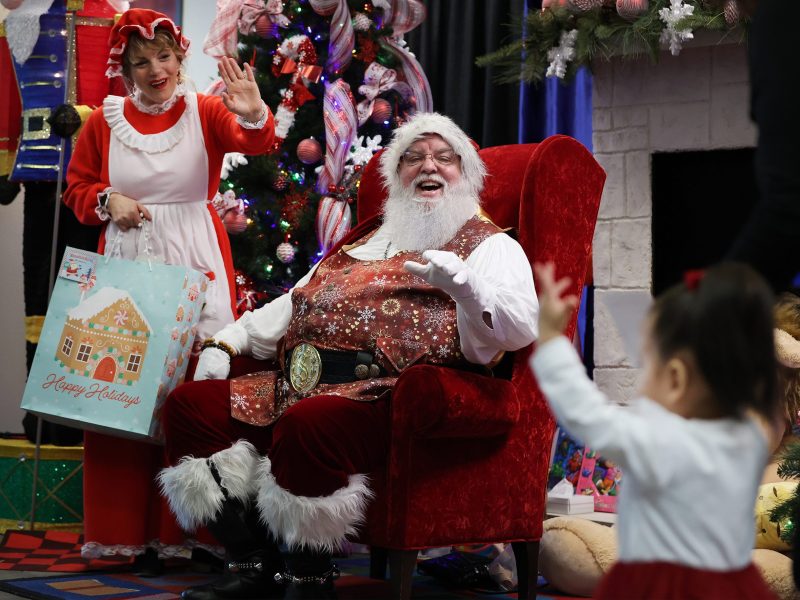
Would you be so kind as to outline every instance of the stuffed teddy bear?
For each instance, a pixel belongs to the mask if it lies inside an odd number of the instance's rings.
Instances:
[[[792,573],[792,560],[786,553],[791,547],[780,539],[780,524],[769,520],[769,511],[778,503],[792,494],[798,482],[781,480],[777,474],[777,466],[781,453],[788,445],[800,442],[796,434],[800,401],[800,297],[786,293],[777,300],[774,313],[776,324],[775,336],[777,357],[779,364],[779,388],[784,394],[786,403],[784,436],[777,448],[773,448],[773,459],[765,470],[755,506],[755,547],[751,557],[770,588],[780,600],[800,600],[800,592],[795,588]],[[617,558],[617,541],[614,529],[582,518],[566,516],[545,520],[543,536],[540,543],[539,572],[555,587],[566,593],[590,597],[595,587]]]
[[[540,543],[539,572],[552,586],[567,594],[590,597],[603,575],[611,568],[617,557],[617,540],[614,528],[577,517],[564,516],[545,520],[544,533]],[[786,555],[774,550],[758,548],[752,552],[753,562],[760,571],[766,583],[780,600],[800,600],[800,591],[795,589],[792,577],[792,560]]]

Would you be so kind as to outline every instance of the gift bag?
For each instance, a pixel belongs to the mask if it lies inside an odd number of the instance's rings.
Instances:
[[[162,436],[159,420],[160,408],[168,393],[184,380],[208,281],[205,275],[187,267],[105,257],[94,253],[67,247],[58,274],[48,308],[39,343],[23,396],[21,408],[56,422],[119,436],[158,442]]]

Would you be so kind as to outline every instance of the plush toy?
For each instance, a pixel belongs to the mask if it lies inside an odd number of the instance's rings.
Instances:
[[[780,600],[800,600],[800,592],[795,588],[792,573],[792,559],[788,556],[776,551],[765,549],[755,549],[752,554],[753,562],[759,570],[768,586]]]
[[[539,570],[548,582],[562,592],[578,596],[590,597],[603,575],[610,569],[617,557],[617,542],[614,528],[603,525],[581,518],[564,516],[546,520],[544,526],[544,533],[540,543]],[[800,600],[800,592],[794,586],[792,576],[792,561],[788,556],[777,551],[758,548],[752,552],[753,562],[757,567],[770,588],[780,600]]]
[[[617,557],[617,542],[614,528],[576,517],[562,516],[545,521],[543,536],[540,543],[539,572],[549,583],[562,592],[579,596],[590,597],[603,575],[611,568]],[[757,567],[770,588],[780,600],[800,600],[800,591],[795,589],[792,577],[792,560],[787,555],[773,550],[758,548],[752,552],[753,562]]]
[[[544,522],[544,531],[540,542],[539,571],[549,583],[561,591],[570,594],[589,597],[602,576],[610,569],[617,557],[617,541],[615,533],[612,528],[582,518],[565,516],[549,519]]]

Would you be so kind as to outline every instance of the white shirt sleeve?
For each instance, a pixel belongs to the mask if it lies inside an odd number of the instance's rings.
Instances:
[[[563,335],[540,346],[532,357],[530,363],[539,384],[559,424],[580,441],[658,485],[664,485],[681,463],[680,457],[687,444],[686,428],[680,425],[681,418],[647,398],[640,398],[635,405],[624,407],[612,403],[587,376],[583,365],[569,340]],[[672,460],[663,460],[668,455]]]
[[[457,320],[462,352],[471,363],[488,364],[500,351],[514,351],[531,343],[538,337],[538,303],[530,264],[521,246],[512,238],[504,233],[498,233],[484,240],[465,261],[474,272],[479,282],[477,302],[470,302],[470,310],[457,303]],[[492,327],[487,326],[483,316],[484,311],[490,315]]]
[[[294,289],[305,286],[309,282],[319,263],[317,263],[308,273],[299,280],[291,290],[258,309],[244,313],[236,322],[227,326],[213,337],[218,340],[232,344],[240,354],[247,354],[262,360],[275,358],[277,354],[277,345],[279,341],[285,334],[291,319],[292,309],[291,295]]]

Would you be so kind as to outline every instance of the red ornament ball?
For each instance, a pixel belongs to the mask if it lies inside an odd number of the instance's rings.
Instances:
[[[619,15],[626,20],[633,21],[637,19],[645,13],[648,9],[648,0],[616,0],[616,8]]]
[[[374,103],[371,116],[371,120],[376,123],[382,123],[391,119],[392,113],[392,108],[390,103],[386,100],[382,98],[377,98]]]
[[[229,234],[238,234],[244,231],[247,227],[247,218],[244,214],[234,210],[229,210],[222,218],[223,223]]]
[[[279,244],[276,250],[276,254],[278,258],[282,263],[286,264],[290,263],[294,259],[295,253],[295,249],[292,243],[284,242]]]
[[[297,155],[300,161],[308,165],[314,164],[320,161],[323,155],[321,146],[319,142],[312,138],[307,138],[300,142],[297,147]]]

